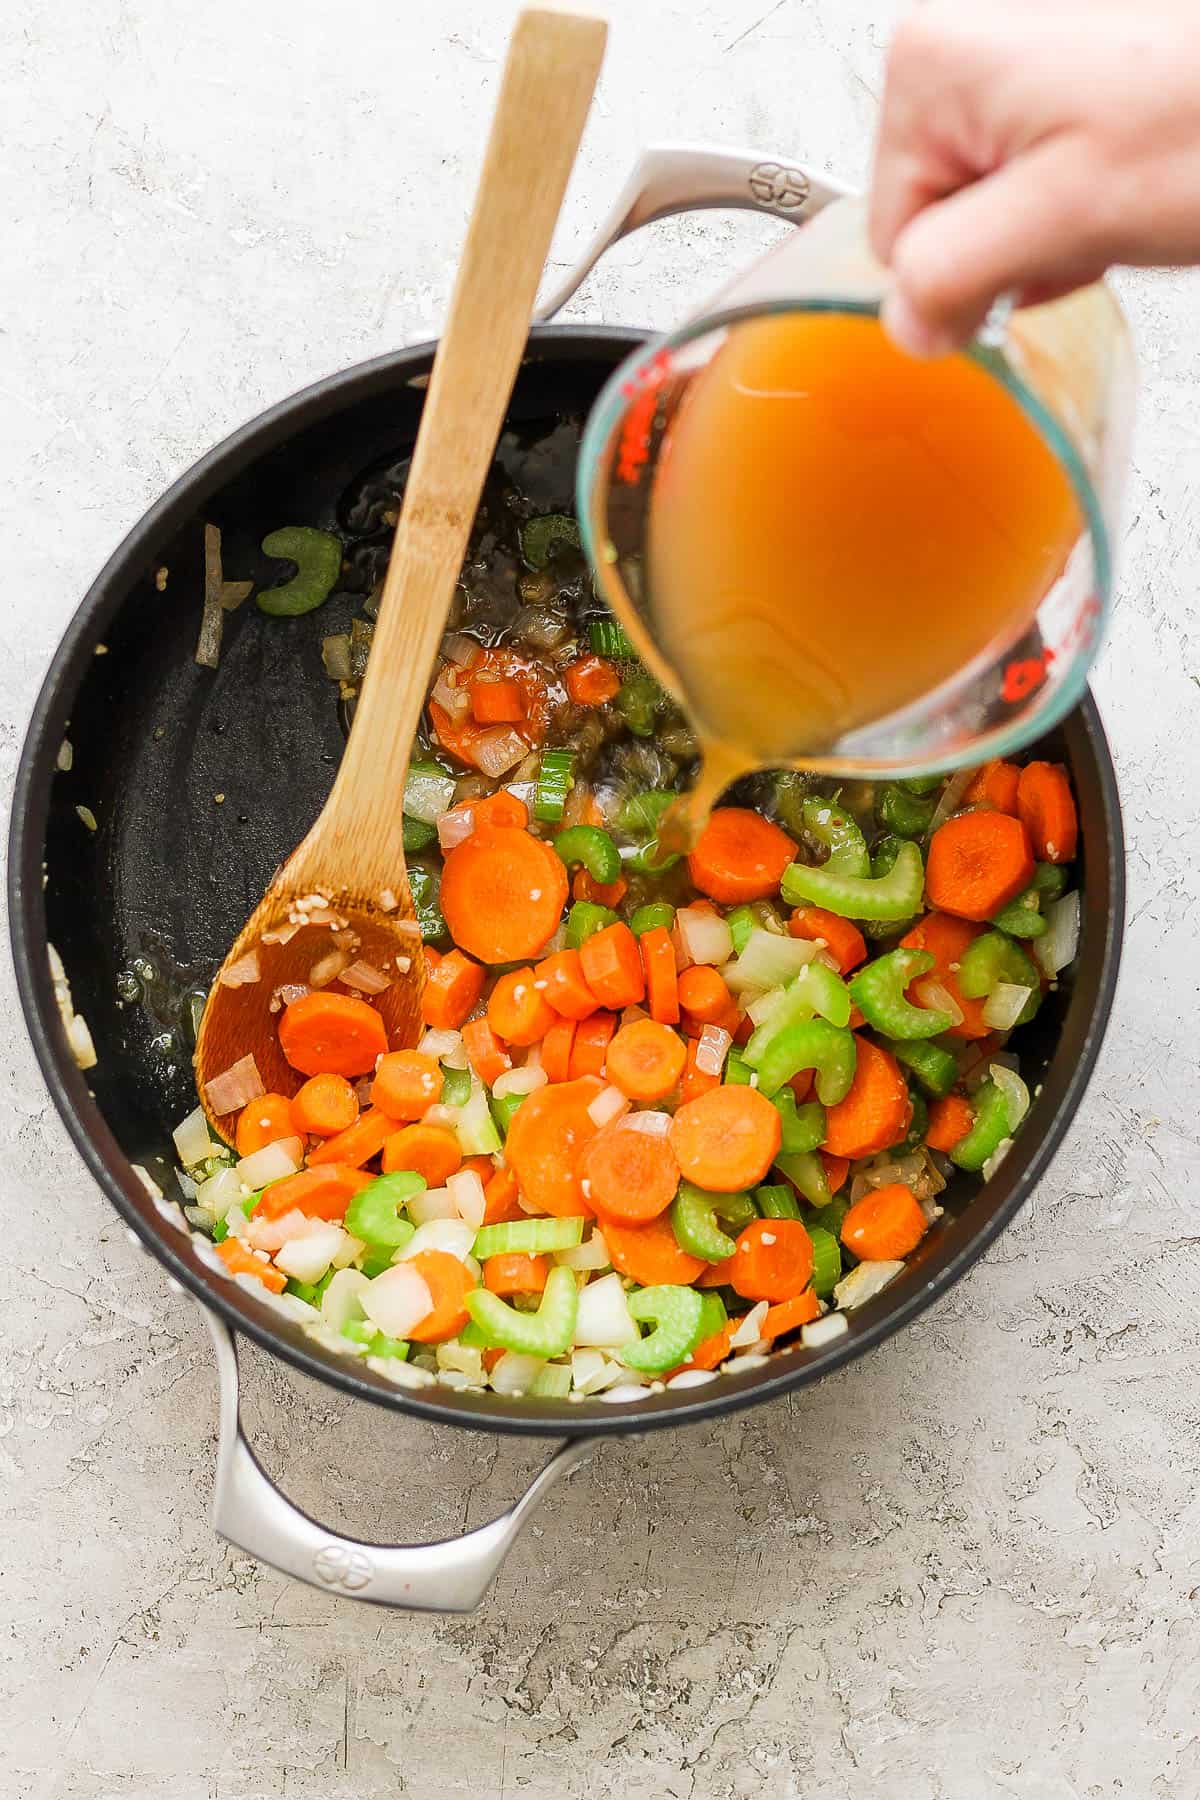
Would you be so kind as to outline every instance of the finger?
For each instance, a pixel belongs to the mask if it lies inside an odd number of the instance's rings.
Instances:
[[[981,173],[956,142],[958,71],[953,38],[940,23],[941,10],[910,13],[898,31],[889,54],[884,95],[876,138],[869,195],[868,230],[871,247],[878,260],[888,263],[898,235],[922,209],[948,195]]]

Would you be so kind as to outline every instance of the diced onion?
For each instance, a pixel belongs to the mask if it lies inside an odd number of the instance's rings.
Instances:
[[[438,1102],[429,1107],[422,1116],[422,1124],[435,1125],[457,1134],[457,1130],[461,1117],[461,1109]]]
[[[259,1189],[271,1182],[296,1173],[301,1165],[304,1150],[303,1141],[297,1137],[289,1137],[266,1145],[237,1164],[237,1173],[241,1182],[252,1191]]]
[[[583,1394],[596,1393],[626,1378],[628,1371],[623,1365],[594,1348],[587,1347],[575,1349],[571,1358],[571,1368],[574,1391]]]
[[[669,1379],[666,1384],[667,1388],[673,1390],[703,1385],[716,1379],[716,1372],[711,1370],[689,1369],[684,1369]]]
[[[544,1365],[544,1359],[508,1351],[495,1364],[491,1372],[491,1386],[495,1392],[515,1397],[527,1392],[534,1378]]]
[[[732,1036],[726,1029],[709,1024],[704,1026],[697,1044],[695,1059],[696,1068],[705,1075],[716,1077],[721,1074],[732,1042]]]
[[[843,1312],[829,1312],[823,1316],[804,1325],[801,1331],[801,1341],[804,1347],[814,1349],[819,1348],[849,1331],[849,1324]]]
[[[924,1176],[926,1167],[924,1157],[921,1152],[914,1152],[902,1157],[882,1156],[858,1172],[862,1179],[864,1192],[900,1183],[915,1189],[915,1184]]]
[[[678,909],[675,920],[675,928],[692,964],[717,965],[728,961],[732,953],[732,938],[729,926],[721,916],[705,907],[690,906]]]
[[[525,742],[516,731],[508,727],[497,727],[480,734],[474,749],[476,762],[481,771],[490,778],[495,779],[506,773],[524,759],[527,748]]]
[[[1007,1103],[1009,1134],[1015,1133],[1029,1110],[1030,1098],[1028,1087],[1019,1074],[997,1059],[993,1059],[990,1066],[990,1075],[996,1086],[1003,1094]]]
[[[1052,979],[1073,961],[1077,953],[1081,927],[1081,910],[1080,893],[1076,890],[1064,895],[1046,910],[1047,932],[1033,941],[1034,954],[1043,972]]]
[[[230,1232],[241,1238],[254,1249],[274,1253],[291,1241],[308,1236],[315,1230],[324,1230],[324,1222],[312,1220],[296,1207],[277,1218],[264,1218],[256,1213],[247,1218],[241,1202],[237,1202],[228,1211],[226,1219]]]
[[[594,1226],[588,1239],[581,1244],[553,1253],[553,1261],[576,1271],[592,1271],[611,1267],[611,1258],[601,1230]]]
[[[671,1131],[672,1119],[666,1112],[648,1109],[628,1115],[623,1122],[625,1129],[639,1131],[650,1136],[665,1136]]]
[[[629,1309],[621,1276],[615,1272],[587,1284],[580,1293],[574,1339],[574,1345],[615,1349],[641,1336]]]
[[[604,1402],[620,1404],[639,1400],[650,1396],[652,1391],[650,1387],[642,1384],[625,1381],[602,1393],[600,1397]]]
[[[464,719],[470,709],[470,697],[468,687],[458,684],[459,669],[453,665],[447,664],[442,667],[430,694],[431,700],[443,708],[454,722]]]
[[[439,1250],[454,1256],[465,1263],[469,1261],[476,1234],[475,1228],[456,1216],[437,1218],[421,1225],[401,1252],[398,1260],[406,1261],[426,1250]],[[409,1201],[409,1212],[413,1211],[413,1203]]]
[[[405,783],[403,810],[410,817],[426,825],[434,825],[440,815],[449,809],[453,801],[456,783],[452,776],[410,770]]]
[[[311,990],[307,984],[297,983],[287,983],[280,986],[274,990],[272,997],[271,1010],[277,1010],[279,1005],[288,1006],[292,1004],[297,1000],[306,996]]]
[[[257,949],[253,949],[245,955],[222,969],[218,978],[221,985],[233,988],[258,982],[261,973],[259,956]]]
[[[616,1086],[608,1085],[588,1104],[587,1113],[593,1124],[598,1128],[602,1128],[612,1123],[629,1110],[630,1101]]]
[[[231,1205],[242,1198],[242,1186],[235,1169],[227,1166],[218,1170],[198,1187],[194,1201],[212,1219],[223,1217]]]
[[[334,1333],[340,1333],[346,1323],[363,1316],[361,1296],[370,1284],[368,1277],[356,1269],[342,1269],[333,1276],[321,1298],[320,1309],[323,1320]]]
[[[402,1339],[433,1310],[434,1302],[430,1288],[418,1271],[402,1262],[391,1266],[365,1285],[356,1296],[364,1314],[377,1329],[389,1336]]]
[[[483,1376],[481,1348],[461,1344],[456,1338],[437,1346],[436,1359],[440,1370],[456,1371],[466,1376],[477,1384],[481,1385]]]
[[[496,1079],[492,1089],[495,1098],[519,1095],[528,1095],[547,1083],[548,1077],[539,1063],[527,1062],[521,1066],[505,1071]]]
[[[1014,1027],[1033,990],[1029,986],[999,982],[988,997],[982,1012],[983,1022],[993,1030],[1006,1032]]]
[[[352,954],[348,949],[334,948],[318,959],[309,969],[309,983],[311,988],[318,989],[326,987],[339,978],[343,970],[350,966]]]
[[[72,1015],[66,1027],[67,1042],[77,1067],[81,1070],[86,1070],[96,1066],[98,1059],[90,1029],[83,1015],[77,1012]]]
[[[374,966],[364,961],[356,961],[342,972],[340,979],[344,985],[371,995],[382,993],[392,985],[391,979]]]
[[[443,637],[440,648],[440,653],[447,662],[462,668],[469,668],[480,653],[480,643],[462,632],[450,632]]]
[[[804,967],[816,957],[819,947],[811,940],[782,936],[754,927],[739,955],[723,973],[727,984],[734,993],[742,993],[780,988],[796,978]]]
[[[259,1097],[266,1092],[253,1055],[247,1054],[204,1085],[205,1096],[213,1113],[223,1115],[240,1110],[250,1101]]]
[[[866,1303],[884,1289],[907,1266],[901,1261],[879,1261],[861,1262],[837,1284],[834,1290],[834,1302],[840,1309],[851,1310]]]
[[[930,821],[929,834],[931,835],[958,810],[961,801],[978,771],[973,768],[959,771],[949,779]]]
[[[192,1169],[215,1154],[217,1149],[210,1139],[206,1115],[202,1108],[198,1107],[174,1129],[173,1139],[180,1161],[185,1169]]]
[[[955,1027],[963,1022],[964,1014],[957,1000],[944,983],[932,974],[917,979],[912,985],[912,991],[920,1005],[928,1009],[944,1012],[949,1015]]]
[[[455,1030],[428,1030],[417,1045],[421,1053],[441,1062],[448,1068],[467,1068],[467,1059],[460,1031]]]
[[[324,1275],[347,1235],[336,1223],[322,1223],[321,1228],[290,1241],[277,1252],[275,1258],[276,1266],[285,1274],[299,1281],[314,1283]]]
[[[460,1215],[451,1194],[446,1186],[423,1190],[410,1197],[406,1204],[407,1214],[418,1228],[436,1220],[459,1219]]]
[[[475,828],[474,810],[468,804],[461,804],[439,815],[436,821],[439,846],[443,853],[455,848],[473,835]]]
[[[782,987],[769,990],[756,996],[745,1006],[746,1015],[756,1027],[764,1023],[778,1007],[783,997],[785,991]],[[798,1009],[795,1015],[799,1019],[800,1014]],[[810,1014],[813,1009],[806,1009]]]
[[[768,1310],[768,1302],[762,1301],[751,1308],[730,1335],[729,1341],[731,1348],[741,1348],[750,1346],[758,1341],[761,1327]]]
[[[462,1169],[448,1178],[446,1185],[458,1215],[464,1222],[477,1230],[482,1226],[486,1209],[486,1203],[483,1185],[478,1173],[472,1169]]]

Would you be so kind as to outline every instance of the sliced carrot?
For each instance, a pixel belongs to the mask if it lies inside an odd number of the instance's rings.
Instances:
[[[291,1102],[291,1113],[297,1130],[305,1134],[323,1137],[333,1136],[352,1125],[359,1115],[360,1105],[355,1089],[345,1077],[333,1074],[323,1074],[312,1077],[303,1084]]]
[[[440,1342],[456,1336],[469,1320],[464,1297],[476,1287],[475,1279],[459,1259],[445,1251],[427,1250],[409,1259],[409,1264],[426,1282],[433,1298],[433,1308],[425,1318],[409,1330],[409,1337],[416,1342]]]
[[[608,1080],[631,1100],[649,1102],[666,1098],[680,1084],[686,1063],[686,1046],[677,1033],[652,1019],[641,1019],[621,1028],[608,1046],[606,1070]]]
[[[811,1097],[815,1082],[815,1075],[813,1070],[804,1070],[798,1072],[786,1085],[791,1089],[798,1103],[804,1103]]]
[[[542,1066],[550,1083],[563,1083],[569,1079],[571,1055],[576,1027],[576,1020],[557,1016],[542,1041],[541,1050]]]
[[[676,953],[671,934],[666,927],[658,926],[642,935],[639,944],[645,979],[645,998],[652,1020],[669,1025],[678,1023],[680,1015]]]
[[[857,1041],[857,1060],[854,1080],[844,1099],[826,1110],[825,1149],[831,1154],[853,1160],[876,1153],[897,1143],[904,1135],[911,1119],[911,1100],[901,1070],[891,1054],[860,1035]]]
[[[928,1223],[918,1201],[906,1184],[896,1183],[872,1190],[850,1207],[841,1223],[841,1240],[860,1261],[887,1261],[904,1259],[918,1245],[928,1229]]]
[[[943,912],[927,913],[900,941],[902,947],[928,951],[935,959],[932,974],[945,986],[963,1014],[963,1020],[949,1034],[965,1041],[985,1037],[989,1029],[982,1017],[986,1000],[968,998],[962,994],[957,982],[957,968],[968,945],[980,934],[983,926]]]
[[[507,1352],[501,1347],[487,1347],[482,1350],[481,1355],[482,1365],[485,1371],[490,1372]]]
[[[736,807],[715,808],[687,861],[693,885],[711,898],[725,904],[737,904],[772,896],[777,890],[783,873],[796,856],[796,844],[781,829],[751,809]]]
[[[1074,858],[1077,849],[1078,829],[1077,811],[1067,771],[1060,765],[1047,762],[1031,762],[1020,771],[1017,801],[1017,809],[1032,841],[1035,854],[1042,860],[1054,863],[1068,862]]]
[[[508,645],[482,649],[472,662],[466,684],[469,690],[489,679],[496,681],[510,680],[517,685],[523,700],[523,715],[514,723],[521,737],[532,746],[542,742],[549,718],[550,702],[544,677],[536,661]],[[483,725],[473,718],[455,720],[438,702],[430,700],[428,710],[435,732],[442,747],[463,762],[478,768],[481,740],[497,728],[493,725]]]
[[[628,882],[620,875],[614,882],[604,883],[596,882],[586,869],[579,868],[572,877],[572,897],[576,900],[587,901],[611,908],[616,907],[628,891]]]
[[[846,1182],[850,1166],[849,1159],[831,1154],[822,1148],[818,1153],[824,1169],[827,1184],[831,1194],[837,1193]]]
[[[417,1120],[440,1098],[444,1083],[443,1071],[436,1059],[417,1050],[407,1049],[387,1053],[379,1062],[370,1092],[371,1103],[395,1119],[405,1123]]]
[[[580,953],[572,948],[551,954],[536,965],[535,974],[548,1003],[556,1013],[568,1019],[577,1020],[590,1016],[597,1008],[599,1002],[585,978]]]
[[[1035,870],[1028,832],[1021,820],[996,811],[976,811],[953,816],[935,832],[930,843],[926,869],[926,890],[931,906],[971,920],[986,921],[1028,886]]]
[[[1017,815],[1018,786],[1021,770],[1014,764],[996,759],[984,764],[964,793],[964,800],[971,804],[986,804],[1003,813]]]
[[[768,1307],[760,1328],[760,1335],[764,1338],[774,1339],[791,1332],[820,1316],[820,1303],[812,1287],[808,1286],[800,1293],[792,1298]]]
[[[616,1029],[617,1022],[615,1014],[607,1011],[597,1011],[577,1024],[572,1046],[569,1068],[569,1079],[573,1081],[585,1076],[600,1076],[604,1070],[609,1043]]]
[[[541,1040],[558,1017],[546,1000],[531,966],[526,966],[500,976],[488,1000],[488,1023],[497,1037],[510,1044],[525,1047]]]
[[[520,1219],[526,1216],[518,1203],[518,1188],[516,1179],[511,1170],[505,1167],[493,1171],[484,1181],[485,1207],[483,1223],[487,1225]]]
[[[619,1273],[643,1286],[691,1284],[705,1270],[705,1262],[681,1250],[665,1212],[644,1224],[631,1225],[607,1217],[601,1227],[613,1266]]]
[[[857,1005],[852,1005],[847,1027],[854,1031],[862,1029],[866,1023],[865,1016]]]
[[[485,970],[456,948],[431,963],[426,949],[426,977],[422,1000],[422,1019],[430,1028],[455,1030],[460,1028],[469,1017],[479,1000],[485,981]]]
[[[732,1354],[731,1337],[740,1320],[730,1319],[720,1329],[694,1347],[682,1364],[670,1372],[665,1379],[669,1380],[670,1376],[691,1369],[714,1370]]]
[[[381,1152],[385,1141],[399,1129],[400,1122],[377,1107],[371,1107],[348,1129],[327,1140],[308,1156],[309,1167],[327,1163],[344,1165],[355,1168],[360,1167]]]
[[[282,1272],[247,1248],[238,1238],[230,1236],[216,1247],[217,1255],[223,1260],[232,1274],[246,1274],[252,1276],[272,1292],[279,1293],[285,1288],[287,1278]]]
[[[699,1068],[696,1062],[698,1039],[692,1039],[687,1043],[685,1069],[681,1084],[681,1100],[685,1105],[721,1086],[721,1077]]]
[[[413,1122],[385,1140],[382,1159],[382,1172],[410,1171],[423,1177],[429,1188],[441,1187],[462,1165],[461,1150],[455,1133],[443,1126]]]
[[[466,951],[486,963],[517,963],[540,952],[557,927],[569,892],[566,867],[548,844],[515,827],[484,825],[445,855],[440,895],[441,909],[452,938]]]
[[[502,788],[494,793],[470,803],[473,809],[476,829],[483,824],[509,826],[522,829],[529,824],[529,811],[524,802],[516,795]]]
[[[340,1221],[352,1196],[369,1184],[373,1178],[353,1167],[335,1164],[306,1169],[268,1185],[255,1209],[254,1217],[268,1220],[281,1217],[294,1209],[308,1217]]]
[[[570,698],[576,705],[584,707],[599,707],[615,697],[621,686],[621,678],[611,663],[596,655],[587,655],[568,665],[564,675],[564,684]]]
[[[545,1287],[550,1267],[549,1259],[544,1255],[515,1252],[498,1254],[486,1259],[482,1265],[483,1285],[491,1292],[501,1296],[523,1293],[540,1293]]]
[[[793,937],[823,943],[839,965],[839,972],[844,976],[867,959],[867,948],[864,935],[854,923],[820,907],[806,906],[794,911],[788,923],[789,934]]]
[[[671,1143],[685,1179],[710,1192],[734,1192],[752,1187],[763,1180],[781,1146],[781,1117],[777,1109],[754,1088],[748,1086],[722,1085],[683,1104],[675,1114],[671,1129]]]
[[[490,1088],[501,1075],[512,1068],[512,1060],[504,1046],[494,1032],[488,1019],[480,1018],[468,1022],[462,1029],[463,1046],[471,1066],[482,1082]]]
[[[730,1258],[730,1284],[743,1298],[779,1302],[790,1300],[802,1293],[811,1280],[813,1264],[813,1246],[807,1230],[799,1221],[784,1219],[755,1219],[738,1235],[736,1252]]]
[[[280,1047],[289,1064],[307,1076],[330,1072],[348,1077],[361,1075],[373,1070],[378,1057],[388,1050],[386,1032],[380,1013],[360,998],[318,990],[305,995],[286,1006],[280,1017],[278,1031]]]
[[[521,688],[515,681],[486,677],[471,681],[469,690],[471,711],[476,722],[482,725],[521,723],[525,717],[525,704]]]
[[[523,1197],[535,1211],[558,1216],[591,1216],[592,1209],[581,1190],[579,1164],[583,1147],[598,1130],[587,1109],[602,1089],[601,1081],[591,1076],[562,1084],[543,1086],[530,1094],[512,1116],[505,1145],[505,1160],[515,1176]]]
[[[617,922],[593,934],[583,945],[580,954],[584,978],[601,1005],[618,1010],[626,1006],[640,1003],[645,996],[645,980],[638,941],[625,923]]]
[[[972,1130],[974,1123],[974,1112],[965,1097],[957,1093],[950,1093],[930,1103],[925,1142],[930,1148],[947,1154]]]
[[[239,1115],[236,1127],[235,1142],[238,1155],[245,1158],[267,1145],[305,1132],[306,1128],[298,1123],[294,1117],[291,1103],[286,1096],[276,1093],[265,1093],[245,1106]]]
[[[679,1185],[679,1166],[666,1133],[643,1130],[638,1122],[647,1115],[632,1115],[600,1130],[585,1146],[579,1164],[584,1190],[590,1203],[604,1221],[611,1217],[625,1223],[643,1223],[665,1211],[674,1199]]]
[[[695,1278],[693,1285],[702,1289],[709,1289],[728,1285],[728,1266],[727,1260],[709,1265],[700,1275]]]
[[[731,1006],[737,1009],[729,989],[717,969],[707,965],[693,965],[678,976],[678,995],[680,1007],[701,1025],[710,1023],[719,1024],[728,1018]]]

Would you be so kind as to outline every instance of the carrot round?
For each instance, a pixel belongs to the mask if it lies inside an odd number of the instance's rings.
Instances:
[[[686,1047],[680,1037],[665,1024],[643,1019],[623,1027],[616,1033],[608,1047],[606,1069],[608,1080],[631,1100],[646,1102],[660,1100],[672,1093],[682,1078],[686,1062]]]
[[[416,1050],[407,1049],[387,1053],[378,1064],[370,1094],[371,1103],[398,1121],[410,1122],[421,1118],[431,1105],[439,1100],[444,1084],[443,1072],[436,1059]]]
[[[525,1047],[541,1040],[558,1017],[544,998],[544,991],[537,986],[537,978],[532,966],[526,966],[500,976],[488,1000],[488,1022],[496,1036],[510,1044]]]
[[[515,1252],[495,1254],[485,1260],[482,1267],[483,1285],[491,1292],[501,1296],[523,1293],[540,1293],[545,1287],[550,1267],[549,1259],[544,1255]]]
[[[358,1168],[381,1152],[386,1140],[398,1130],[400,1122],[377,1107],[371,1107],[349,1128],[324,1142],[310,1154],[308,1160],[310,1168],[328,1163]]]
[[[857,1060],[853,1082],[844,1099],[826,1110],[826,1134],[823,1147],[831,1154],[853,1160],[890,1148],[904,1136],[911,1118],[911,1100],[901,1070],[891,1054],[860,1035],[857,1039]]]
[[[585,868],[578,868],[572,878],[572,897],[576,900],[587,901],[611,908],[616,907],[628,891],[628,881],[622,876],[609,883],[597,882]]]
[[[755,1219],[738,1235],[736,1251],[729,1259],[729,1283],[743,1298],[776,1302],[787,1301],[802,1293],[811,1280],[813,1264],[813,1245],[805,1227],[798,1221],[786,1219]]]
[[[974,1114],[968,1101],[961,1094],[951,1093],[933,1101],[930,1105],[925,1141],[930,1148],[945,1153],[952,1151],[959,1141],[968,1135],[974,1124]]]
[[[642,1115],[633,1115],[598,1132],[585,1146],[579,1164],[585,1197],[603,1219],[614,1218],[624,1223],[641,1224],[663,1213],[673,1200],[679,1185],[679,1168],[667,1134],[642,1130],[637,1122]]]
[[[472,1069],[486,1086],[491,1087],[500,1076],[512,1067],[512,1062],[504,1046],[496,1036],[487,1017],[468,1021],[462,1028],[463,1046]]]
[[[783,873],[796,856],[796,844],[781,829],[752,810],[738,807],[718,807],[713,811],[687,862],[694,887],[711,898],[725,904],[738,904],[769,897],[777,891]]]
[[[484,725],[520,723],[526,717],[524,699],[519,685],[513,680],[487,678],[472,682],[470,688],[470,703],[472,715],[477,723]]]
[[[930,844],[926,870],[926,890],[931,906],[971,920],[988,920],[1029,885],[1034,875],[1034,861],[1026,828],[1021,820],[996,811],[977,811],[953,816],[935,832]]]
[[[928,1228],[928,1223],[918,1201],[906,1184],[896,1183],[873,1190],[851,1206],[844,1217],[841,1228],[841,1241],[861,1261],[887,1261],[904,1259],[919,1244]]]
[[[781,1117],[779,1111],[753,1087],[722,1085],[684,1103],[674,1115],[670,1140],[684,1178],[709,1192],[738,1192],[762,1182],[781,1146]]]
[[[292,1104],[286,1096],[276,1093],[266,1093],[245,1105],[236,1123],[235,1144],[239,1157],[246,1157],[269,1144],[305,1132],[307,1128],[299,1123],[293,1115]]]
[[[479,1000],[485,980],[485,970],[455,949],[431,962],[428,948],[425,952],[426,962],[426,977],[422,1000],[422,1019],[430,1028],[457,1030],[466,1022]]]
[[[583,944],[580,954],[583,976],[600,1005],[614,1009],[640,1003],[645,995],[645,980],[638,941],[625,923],[617,922],[595,933]]]
[[[760,1328],[762,1337],[772,1339],[785,1335],[820,1316],[820,1303],[812,1287],[808,1286],[801,1293],[790,1299],[769,1306]]]
[[[849,1172],[850,1164],[847,1158],[830,1154],[827,1150],[821,1149],[818,1153],[824,1169],[827,1184],[831,1194],[837,1193],[845,1183]]]
[[[491,1171],[490,1176],[480,1176],[484,1180],[485,1208],[483,1223],[487,1225],[517,1220],[526,1216],[519,1204],[517,1181],[510,1168],[505,1167]]]
[[[724,980],[716,969],[707,965],[694,965],[681,973],[678,979],[678,995],[680,1007],[700,1024],[719,1024],[728,1018],[733,998]]]
[[[579,952],[568,948],[545,958],[536,966],[535,976],[548,1003],[556,1013],[573,1021],[590,1016],[597,1008],[598,1000],[586,981]]]
[[[1039,859],[1053,863],[1067,862],[1073,859],[1077,851],[1078,828],[1077,810],[1066,771],[1061,765],[1044,762],[1031,762],[1020,771],[1017,798],[1017,809]]]
[[[530,1093],[513,1115],[505,1145],[505,1158],[518,1183],[521,1194],[533,1210],[556,1216],[592,1216],[592,1209],[581,1189],[579,1163],[584,1145],[596,1134],[597,1128],[586,1109],[602,1089],[602,1083],[592,1076],[562,1084],[545,1086]]]
[[[577,1024],[572,1045],[569,1067],[569,1079],[573,1081],[585,1076],[599,1076],[604,1072],[609,1043],[616,1029],[616,1017],[612,1012],[598,1011]]]
[[[544,1036],[541,1047],[542,1066],[550,1083],[562,1083],[568,1081],[570,1074],[570,1063],[577,1021],[555,1015],[555,1020]]]
[[[434,1303],[430,1313],[409,1330],[409,1337],[416,1342],[440,1342],[455,1336],[465,1327],[469,1317],[465,1303],[466,1295],[473,1290],[476,1284],[472,1275],[458,1258],[445,1251],[427,1250],[409,1259],[411,1267],[423,1278],[429,1287]]]
[[[359,1117],[360,1105],[354,1088],[346,1078],[332,1073],[313,1076],[303,1084],[291,1102],[292,1117],[299,1132],[313,1136],[330,1137],[348,1128]]]
[[[720,1329],[694,1347],[685,1360],[677,1369],[670,1371],[668,1376],[690,1369],[714,1370],[732,1354],[731,1336],[740,1320],[729,1319]]]
[[[374,1178],[355,1168],[336,1164],[307,1169],[268,1185],[255,1210],[255,1217],[269,1220],[281,1217],[294,1209],[308,1217],[337,1221],[343,1218],[350,1199]]]
[[[488,796],[469,802],[473,811],[476,830],[483,824],[510,826],[523,829],[529,824],[529,811],[524,802],[516,795],[503,788]]]
[[[567,666],[564,676],[564,684],[570,698],[576,705],[584,707],[599,707],[615,697],[621,686],[621,679],[613,665],[597,655],[587,655]]]
[[[985,1037],[990,1029],[982,1018],[986,999],[972,999],[962,994],[956,979],[957,967],[966,948],[980,933],[982,926],[943,912],[929,912],[900,941],[902,947],[928,951],[935,959],[932,974],[945,986],[963,1013],[963,1020],[949,1034],[967,1041]]]
[[[721,1086],[721,1077],[698,1067],[696,1060],[699,1047],[698,1039],[693,1038],[687,1043],[684,1075],[681,1082],[681,1100],[685,1105]]]
[[[423,1177],[429,1188],[441,1187],[462,1165],[461,1150],[455,1133],[445,1127],[413,1122],[385,1140],[382,1159],[382,1172],[410,1171]]]
[[[286,1285],[286,1276],[269,1262],[256,1255],[236,1238],[231,1236],[215,1247],[217,1255],[223,1260],[231,1274],[246,1274],[253,1277],[274,1293],[281,1293]]]
[[[440,892],[441,909],[451,935],[458,945],[485,964],[520,962],[538,953],[555,932],[568,896],[568,878],[565,866],[549,845],[514,827],[486,825],[446,854]]]
[[[670,1025],[678,1023],[680,1015],[676,953],[670,932],[662,925],[642,934],[639,943],[645,979],[645,999],[651,1018],[660,1023]]]
[[[379,1013],[360,998],[318,990],[289,1003],[281,1015],[278,1030],[280,1047],[287,1062],[307,1077],[327,1072],[349,1077],[368,1073],[388,1047],[385,1027]]]
[[[614,1268],[621,1274],[642,1286],[669,1285],[688,1285],[701,1275],[706,1266],[703,1260],[684,1252],[678,1244],[666,1213],[662,1213],[643,1225],[626,1224],[607,1216],[602,1227],[604,1239]]]
[[[822,908],[814,906],[804,906],[793,912],[788,924],[788,931],[792,937],[823,943],[838,964],[840,973],[844,976],[867,959],[867,946],[863,934],[854,923]]]
[[[999,759],[990,761],[981,768],[965,792],[964,801],[973,804],[986,804],[998,811],[1015,816],[1018,812],[1018,785],[1021,772],[1017,765]]]

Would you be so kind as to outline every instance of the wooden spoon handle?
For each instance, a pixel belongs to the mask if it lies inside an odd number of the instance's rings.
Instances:
[[[436,353],[353,730],[327,805],[295,860],[301,865],[336,833],[338,862],[365,892],[394,883],[401,836],[401,796],[432,659],[441,635],[527,337],[534,299],[600,68],[608,28],[603,20],[545,6],[521,12],[511,39],[479,185],[443,335]]]

